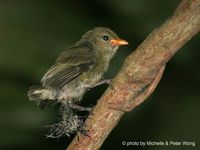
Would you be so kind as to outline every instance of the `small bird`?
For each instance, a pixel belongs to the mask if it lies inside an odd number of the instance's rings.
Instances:
[[[28,96],[31,101],[35,101],[38,106],[43,107],[52,103],[61,103],[62,122],[49,127],[54,127],[54,129],[58,131],[53,132],[50,136],[57,135],[54,137],[59,137],[64,135],[68,135],[80,129],[80,125],[82,121],[79,118],[71,109],[77,109],[82,111],[91,110],[87,107],[85,108],[76,104],[76,102],[80,101],[87,90],[99,85],[107,83],[108,85],[110,82],[110,80],[102,80],[103,74],[108,70],[109,62],[116,52],[120,45],[128,45],[128,42],[119,38],[113,31],[108,28],[102,27],[97,27],[85,33],[82,38],[71,47],[67,49],[57,58],[55,63],[46,73],[42,78],[40,86],[35,86],[31,87],[28,93]]]

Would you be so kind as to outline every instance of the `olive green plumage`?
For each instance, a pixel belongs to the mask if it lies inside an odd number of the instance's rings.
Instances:
[[[30,89],[28,93],[29,99],[36,102],[38,105],[42,106],[52,102],[59,102],[63,105],[68,105],[68,103],[72,104],[78,100],[80,100],[88,88],[94,87],[94,86],[99,84],[98,82],[101,80],[103,75],[108,68],[109,62],[116,52],[119,46],[127,44],[127,42],[118,38],[118,36],[111,30],[107,28],[102,27],[98,27],[85,33],[80,40],[71,47],[67,49],[57,58],[55,63],[46,73],[43,77],[41,81],[41,86],[36,86]],[[102,81],[99,83],[107,83]]]

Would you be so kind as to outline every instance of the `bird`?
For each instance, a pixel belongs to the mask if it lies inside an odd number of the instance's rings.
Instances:
[[[129,43],[127,41],[120,39],[116,33],[110,29],[106,27],[95,27],[84,34],[79,41],[78,41],[68,49],[64,50],[56,60],[54,64],[44,75],[41,80],[41,85],[37,86],[32,86],[28,92],[28,96],[30,101],[34,101],[39,107],[43,107],[47,106],[52,103],[60,103],[61,105],[62,122],[52,126],[56,132],[53,131],[51,135],[56,135],[57,138],[63,135],[63,134],[68,135],[78,129],[82,123],[78,116],[71,110],[76,109],[83,111],[91,110],[87,107],[83,107],[76,104],[81,100],[84,94],[90,89],[99,85],[104,84],[110,84],[111,80],[107,79],[103,79],[103,75],[107,70],[109,66],[110,61],[116,53],[119,47],[123,45],[127,45]],[[75,127],[73,129],[69,129],[71,125]],[[65,129],[67,131],[60,131]]]

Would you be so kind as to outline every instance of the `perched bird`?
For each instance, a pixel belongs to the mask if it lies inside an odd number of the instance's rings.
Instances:
[[[76,130],[81,126],[75,125],[75,129],[69,129],[65,126],[71,126],[70,123],[79,124],[76,122],[82,122],[76,116],[73,112],[69,112],[70,108],[72,109],[89,110],[87,109],[75,104],[78,100],[79,102],[87,90],[98,85],[106,83],[110,83],[110,80],[103,80],[102,77],[108,68],[109,62],[116,52],[119,46],[128,44],[128,42],[119,38],[113,31],[108,28],[102,27],[97,27],[85,33],[79,41],[75,43],[72,47],[67,49],[57,58],[55,63],[46,73],[43,77],[41,81],[41,86],[37,86],[31,87],[28,93],[28,96],[31,101],[35,101],[41,107],[53,102],[58,102],[62,104],[62,114],[63,118],[62,127],[66,129],[62,134],[68,135],[70,133],[75,132],[72,130]],[[61,128],[61,124],[56,124],[56,128]],[[54,134],[59,135],[57,130]],[[69,117],[72,117],[71,122]],[[71,113],[73,115],[68,115]],[[59,131],[64,129],[60,129]]]

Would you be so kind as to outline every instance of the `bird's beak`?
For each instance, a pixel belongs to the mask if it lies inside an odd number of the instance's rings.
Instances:
[[[111,42],[111,45],[115,46],[128,45],[128,42],[124,40],[120,39],[113,39],[109,42]]]

